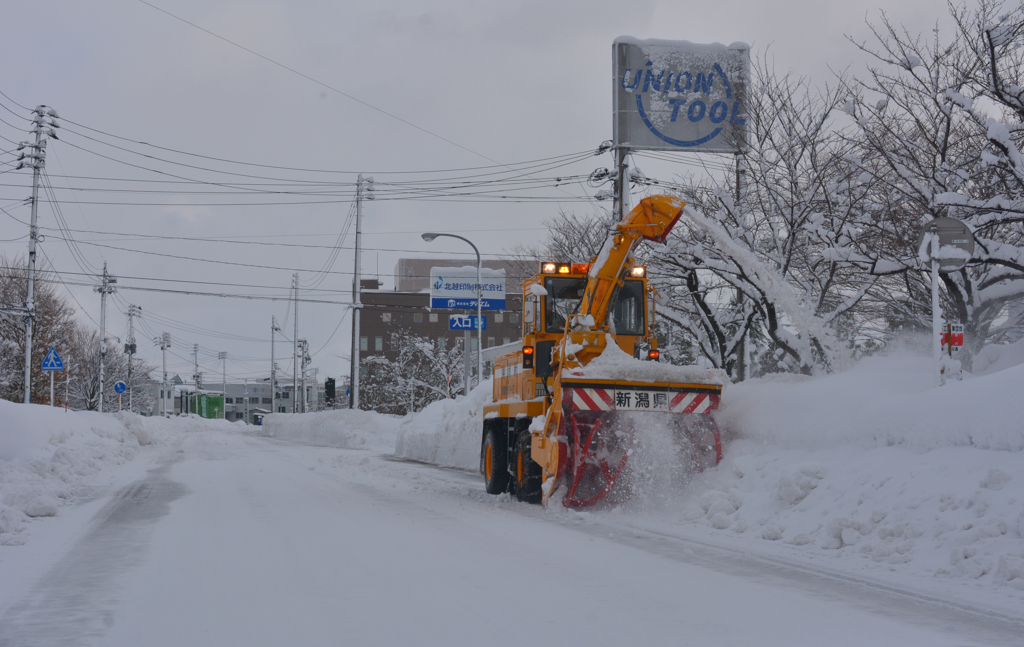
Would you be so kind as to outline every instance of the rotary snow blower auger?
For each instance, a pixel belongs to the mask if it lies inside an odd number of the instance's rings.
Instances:
[[[720,434],[709,413],[718,407],[724,373],[658,363],[657,343],[651,332],[654,316],[653,289],[648,286],[645,268],[634,263],[631,253],[641,239],[663,243],[682,212],[683,202],[663,195],[645,198],[613,229],[597,257],[589,263],[542,262],[539,273],[524,282],[522,349],[495,360],[492,402],[484,406],[481,468],[489,494],[512,492],[523,501],[544,502],[561,486],[565,485],[564,505],[578,507],[592,506],[615,492],[637,441],[638,428],[653,423],[669,429],[685,465],[694,471],[719,462],[722,452]]]

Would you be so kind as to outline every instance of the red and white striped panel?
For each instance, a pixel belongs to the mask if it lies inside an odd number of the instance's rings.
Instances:
[[[706,413],[713,409],[717,409],[719,396],[701,393],[685,392],[673,393],[669,406],[669,411],[677,413]]]
[[[572,406],[573,410],[591,410],[610,411],[614,410],[614,390],[610,389],[578,388],[572,390]]]

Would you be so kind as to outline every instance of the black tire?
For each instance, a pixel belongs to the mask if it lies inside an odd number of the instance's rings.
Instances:
[[[507,491],[509,483],[507,442],[506,436],[508,432],[499,432],[488,426],[485,430],[482,451],[482,465],[487,494],[500,494]]]
[[[531,458],[531,448],[532,440],[530,432],[524,429],[518,432],[515,445],[513,468],[516,496],[521,501],[529,503],[540,503],[542,499],[542,468]]]

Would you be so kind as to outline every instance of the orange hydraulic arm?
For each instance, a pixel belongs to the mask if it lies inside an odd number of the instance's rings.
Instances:
[[[622,273],[631,253],[641,238],[663,243],[680,216],[685,205],[681,200],[665,196],[653,196],[642,199],[609,237],[593,264],[578,314],[573,316],[567,324],[562,342],[552,355],[561,368],[554,375],[551,404],[548,409],[542,432],[534,432],[531,452],[532,458],[543,468],[544,502],[550,496],[553,484],[560,478],[561,451],[557,440],[562,432],[563,416],[561,377],[568,364],[585,365],[604,350],[603,333],[595,332],[605,328],[610,305],[617,288],[622,285]],[[573,353],[571,359],[563,356],[567,343],[583,345]]]

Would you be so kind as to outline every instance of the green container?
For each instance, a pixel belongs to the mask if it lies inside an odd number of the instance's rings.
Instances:
[[[200,417],[210,419],[220,419],[224,418],[224,397],[220,395],[202,393],[198,394],[193,394],[190,398],[190,405],[191,413],[194,413]]]

